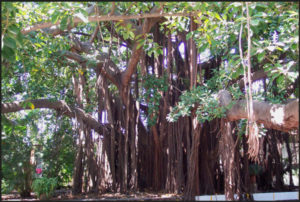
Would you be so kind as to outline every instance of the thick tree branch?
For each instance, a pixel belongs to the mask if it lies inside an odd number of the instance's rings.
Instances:
[[[299,99],[297,99],[292,101],[285,105],[277,104],[272,104],[267,102],[257,101],[253,101],[253,108],[255,116],[255,121],[258,123],[263,124],[265,128],[270,128],[286,132],[300,128],[299,127]],[[248,119],[247,111],[246,106],[246,100],[240,100],[235,103],[231,109],[227,111],[226,118],[229,121],[233,121],[241,119]],[[229,104],[232,100],[231,96],[228,91],[224,90],[219,92],[219,101],[221,106],[225,106]]]
[[[110,15],[104,16],[92,16],[88,17],[88,21],[91,22],[114,21],[126,20],[135,19],[154,18],[166,17],[168,16],[172,17],[177,16],[193,16],[197,14],[195,13],[149,13],[147,14],[132,15],[128,15],[108,16]],[[26,28],[21,31],[22,34],[27,34],[32,31],[35,31],[41,29],[49,28],[53,27],[54,30],[59,29],[58,26],[60,24],[60,20],[54,24],[50,22],[47,22],[39,24],[34,25]],[[76,17],[74,17],[73,21],[75,26],[75,24],[83,22],[80,18]]]
[[[114,63],[109,59],[108,61],[108,65],[107,66],[106,64],[104,68],[104,63],[105,59],[107,59],[107,55],[103,54],[105,55],[100,55],[96,56],[97,60],[101,61],[97,63],[96,66],[92,66],[92,64],[89,65],[88,68],[96,68],[100,69],[100,73],[105,77],[107,78],[113,83],[117,86],[121,85],[120,84],[119,79],[120,81],[120,73],[118,69]],[[76,53],[75,53],[67,51],[63,54],[69,59],[71,59],[79,63],[80,64],[87,63],[88,61],[87,59]]]
[[[141,55],[143,50],[141,46],[138,50],[137,47],[139,43],[136,41],[133,45],[133,49],[132,54],[128,63],[128,65],[127,69],[123,72],[122,73],[122,84],[124,87],[128,86],[130,80],[132,75],[135,71],[137,65],[139,61],[140,55]],[[135,34],[136,36],[140,34],[142,35],[142,38],[145,38],[145,34],[149,32],[155,23],[156,23],[161,19],[157,18],[152,18],[154,19],[145,19],[145,20],[142,26],[141,30],[137,30]],[[151,11],[154,12],[156,13],[152,13],[158,15],[156,8],[155,8]]]
[[[96,28],[89,41],[89,43],[93,43],[93,42],[97,35],[99,31],[99,27],[97,24]]]
[[[84,112],[82,109],[75,107],[69,107],[65,101],[51,101],[47,99],[39,99],[35,100],[31,100],[19,102],[7,103],[2,103],[1,106],[1,113],[8,113],[15,112],[27,109],[31,109],[32,105],[25,104],[29,102],[33,104],[34,108],[45,108],[52,109],[60,111],[61,114],[67,116],[71,118],[75,118],[75,116],[76,116],[81,119],[90,127],[100,134],[104,133],[103,132],[103,131],[107,131],[107,126],[104,126],[104,125],[100,123],[89,114]]]
[[[71,34],[70,36],[71,42],[72,40],[71,46],[71,50],[74,52],[81,53],[83,52],[89,54],[93,54],[91,53],[95,52],[95,49],[92,43],[92,42],[89,41],[85,42],[80,41],[75,35]]]
[[[76,53],[68,51],[67,51],[62,55],[66,56],[66,58],[73,60],[74,60],[79,63],[87,62],[87,59],[86,59],[80,55]]]
[[[108,14],[109,16],[113,15],[113,14],[115,11],[116,5],[115,7],[115,2],[112,2],[112,7],[110,13]]]
[[[258,70],[258,71],[251,73],[251,79],[252,83],[256,81],[267,77],[267,73],[263,70]],[[244,88],[244,83],[243,79],[240,79],[238,82],[238,84],[241,90],[242,89]]]

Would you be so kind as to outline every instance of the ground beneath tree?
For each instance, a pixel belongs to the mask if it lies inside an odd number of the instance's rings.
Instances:
[[[163,193],[143,192],[139,192],[128,194],[128,195],[117,193],[95,194],[88,194],[72,195],[71,190],[57,190],[55,193],[54,197],[53,197],[49,200],[54,201],[92,201],[113,200],[132,201],[136,200],[139,201],[150,200],[163,201],[167,200],[178,201],[183,200],[183,196],[182,195],[170,194]],[[14,192],[10,194],[2,194],[1,200],[9,201],[13,200],[13,201],[17,200],[28,201],[38,201],[36,194],[34,193],[31,194],[31,197],[27,198],[21,198],[19,194],[16,192]]]

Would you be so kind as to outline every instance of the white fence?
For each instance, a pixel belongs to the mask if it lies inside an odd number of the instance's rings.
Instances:
[[[263,201],[267,201],[286,200],[299,200],[299,192],[271,192],[269,193],[256,193],[252,194],[253,200]],[[205,195],[201,196],[196,196],[195,199],[197,201],[225,201],[225,195]],[[235,200],[237,197],[236,193],[234,196]]]

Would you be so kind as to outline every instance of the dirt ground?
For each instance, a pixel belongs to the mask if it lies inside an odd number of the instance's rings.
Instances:
[[[182,195],[170,194],[160,193],[138,192],[126,195],[125,194],[115,193],[108,193],[99,195],[95,194],[90,194],[72,195],[71,191],[69,190],[57,190],[54,195],[55,196],[50,199],[52,201],[111,201],[115,200],[130,201],[145,201],[149,200],[154,201],[152,200],[159,201],[166,201],[170,200],[175,201],[179,201],[183,200],[183,199]],[[39,201],[37,198],[36,194],[32,192],[30,198],[21,198],[19,194],[16,192],[14,192],[10,194],[3,194],[1,198],[2,201]]]

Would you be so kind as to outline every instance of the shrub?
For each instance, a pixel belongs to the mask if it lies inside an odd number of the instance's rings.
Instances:
[[[8,181],[2,178],[1,181],[1,194],[8,194],[13,190],[13,186],[11,184],[10,185]]]
[[[40,197],[45,196],[46,199],[48,199],[52,196],[57,185],[57,179],[55,178],[48,178],[42,177],[44,178],[38,178],[33,181],[32,187],[33,191],[37,194],[38,198],[42,198]]]

